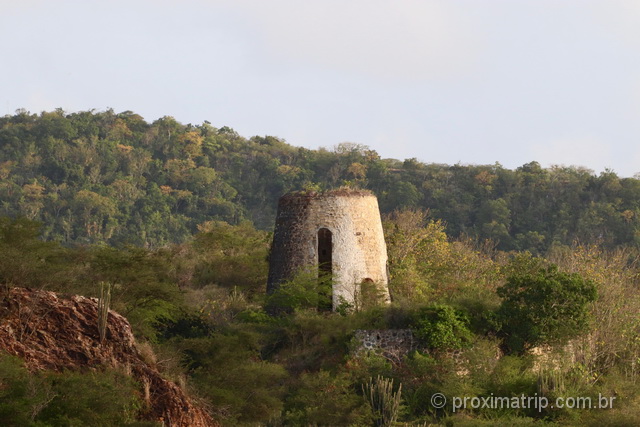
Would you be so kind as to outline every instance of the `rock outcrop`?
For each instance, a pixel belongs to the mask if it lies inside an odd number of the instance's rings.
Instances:
[[[113,311],[109,311],[105,341],[100,344],[97,317],[97,299],[80,296],[63,296],[53,292],[20,288],[0,291],[0,350],[22,358],[29,369],[34,370],[46,369],[59,371],[67,369],[75,370],[98,369],[102,367],[124,368],[144,387],[149,410],[140,416],[146,420],[160,421],[166,426],[184,426],[197,427],[218,425],[203,409],[195,405],[176,384],[163,378],[158,371],[144,360],[136,346],[129,322],[122,316]]]

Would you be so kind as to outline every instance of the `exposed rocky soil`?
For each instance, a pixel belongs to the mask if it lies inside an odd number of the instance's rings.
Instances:
[[[46,291],[15,288],[0,292],[0,350],[21,357],[28,368],[33,370],[46,369],[60,371],[66,369],[82,370],[89,369],[98,369],[105,366],[123,368],[149,391],[145,394],[149,404],[148,412],[140,415],[143,419],[161,421],[167,426],[185,426],[193,427],[217,425],[203,409],[196,406],[176,384],[163,378],[157,370],[144,361],[136,347],[130,324],[124,317],[112,311],[109,312],[106,339],[100,344],[97,317],[97,299],[78,296],[65,296]]]

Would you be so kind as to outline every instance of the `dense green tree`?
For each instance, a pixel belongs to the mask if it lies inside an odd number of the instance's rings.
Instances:
[[[344,185],[368,188],[377,194],[383,213],[402,207],[430,210],[432,217],[446,224],[448,233],[454,237],[467,236],[493,240],[501,250],[529,250],[542,254],[556,244],[570,245],[577,239],[605,244],[608,248],[639,245],[640,185],[636,178],[621,178],[609,169],[598,175],[584,168],[564,167],[543,168],[533,161],[511,171],[499,165],[455,165],[425,164],[414,158],[405,160],[383,159],[367,146],[345,142],[331,149],[311,150],[295,147],[274,136],[255,136],[247,140],[227,126],[217,128],[206,122],[201,125],[183,125],[168,115],[149,124],[131,110],[116,114],[113,110],[66,113],[60,109],[38,115],[23,111],[0,118],[0,213],[14,217],[20,214],[44,223],[44,237],[71,243],[105,242],[112,244],[126,242],[154,247],[188,240],[201,222],[219,219],[233,224],[249,218],[260,230],[272,228],[279,196],[289,191],[307,188],[322,190]]]
[[[538,345],[563,342],[583,332],[588,326],[590,317],[589,304],[595,301],[597,296],[595,284],[575,273],[560,272],[555,264],[545,268],[530,262],[527,267],[511,274],[504,285],[496,291],[502,299],[502,303],[497,312],[497,319],[507,347],[511,352],[520,353]]]

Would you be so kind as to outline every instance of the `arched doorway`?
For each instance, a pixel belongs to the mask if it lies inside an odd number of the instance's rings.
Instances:
[[[318,266],[318,291],[321,297],[320,299],[318,309],[325,311],[331,311],[333,306],[332,297],[333,292],[332,269],[332,253],[333,249],[332,232],[326,228],[322,228],[318,230],[317,242]]]
[[[318,232],[318,249],[317,247],[319,276],[330,276],[332,273],[332,232],[326,228],[320,228]]]

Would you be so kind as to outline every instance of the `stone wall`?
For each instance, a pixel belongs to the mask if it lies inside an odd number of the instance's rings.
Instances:
[[[355,305],[362,281],[368,281],[378,284],[385,300],[389,300],[387,273],[386,269],[387,259],[386,249],[378,205],[376,197],[368,191],[354,190],[340,190],[322,193],[295,193],[286,195],[280,198],[269,265],[268,292],[273,292],[282,282],[290,279],[303,270],[318,272],[318,231],[325,228],[331,232],[332,240],[332,260],[331,271],[333,282],[333,308],[344,302]]]
[[[410,329],[389,329],[383,330],[380,329],[376,330],[356,330],[354,337],[357,345],[355,352],[358,356],[369,352],[373,352],[381,354],[386,357],[393,360],[402,360],[403,356],[416,349],[417,344]]]

